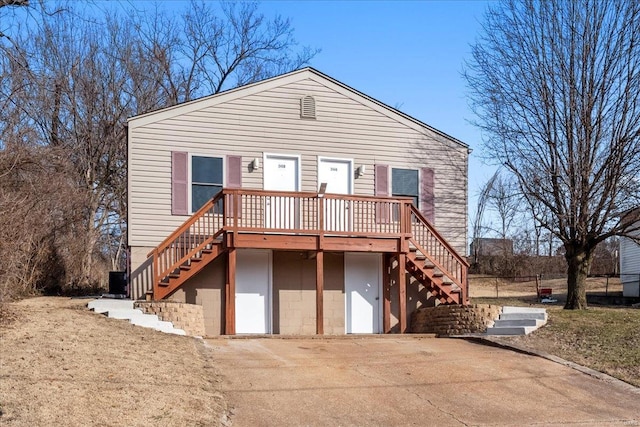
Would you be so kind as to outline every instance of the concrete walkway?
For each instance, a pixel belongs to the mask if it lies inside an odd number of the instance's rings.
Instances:
[[[291,339],[207,339],[214,352],[213,360],[225,379],[222,388],[231,410],[231,420],[235,426],[323,426],[382,426],[541,425],[611,425],[640,426],[640,390],[605,381],[542,358],[461,340],[389,336],[379,337],[352,337],[328,339],[297,338]]]

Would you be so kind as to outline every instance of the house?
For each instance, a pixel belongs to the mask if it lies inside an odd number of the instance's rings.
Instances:
[[[470,252],[472,255],[483,256],[498,256],[513,255],[513,239],[488,238],[475,238],[470,245]]]
[[[640,218],[640,208],[629,211],[623,216],[623,221],[626,217],[635,221],[627,227],[630,229],[630,237],[620,237],[620,277],[623,287],[623,296],[628,297],[640,297]]]
[[[467,263],[463,257],[467,235],[467,173],[469,146],[310,67],[221,93],[128,119],[128,240],[130,247],[131,274],[130,293],[132,298],[171,299],[203,306],[207,335],[248,333],[323,334],[406,332],[411,313],[420,305],[467,304]]]

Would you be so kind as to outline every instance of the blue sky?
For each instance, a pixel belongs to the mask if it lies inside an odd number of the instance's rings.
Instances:
[[[470,157],[469,182],[470,216],[475,215],[476,197],[480,188],[496,170],[479,161],[482,154],[480,131],[468,122],[475,117],[468,106],[466,83],[461,75],[465,60],[470,58],[470,46],[475,40],[480,30],[484,12],[489,2],[484,1],[264,1],[260,8],[267,16],[278,13],[291,18],[296,38],[301,44],[321,48],[322,52],[315,57],[311,65],[326,74],[467,143],[474,150]]]

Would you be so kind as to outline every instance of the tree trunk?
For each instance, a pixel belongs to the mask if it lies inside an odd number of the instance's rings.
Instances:
[[[568,272],[567,284],[567,298],[564,309],[587,309],[586,292],[586,281],[590,268],[593,257],[593,252],[592,248],[587,247],[577,244],[565,244],[566,253],[565,256],[568,265],[567,274]]]

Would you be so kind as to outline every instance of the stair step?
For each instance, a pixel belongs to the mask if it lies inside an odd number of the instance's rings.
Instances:
[[[111,309],[106,312],[107,317],[117,319],[132,319],[132,318],[143,314],[142,310],[138,309]]]
[[[545,313],[526,312],[518,313],[505,313],[503,312],[500,316],[500,320],[508,320],[531,319],[538,319],[546,321],[547,319],[547,314]]]
[[[131,300],[117,299],[119,300],[111,299],[99,299],[91,301],[87,304],[88,309],[92,310],[97,313],[104,313],[110,310],[119,309],[133,309],[133,301]]]
[[[527,307],[507,306],[503,306],[502,311],[502,313],[545,313],[546,315],[546,308]]]
[[[159,321],[160,321],[157,315],[143,314],[139,316],[135,316],[130,319],[130,323],[131,323],[137,326],[149,327],[150,328],[155,328]]]
[[[191,269],[191,266],[186,264],[180,266],[180,270],[182,270],[187,271]]]

